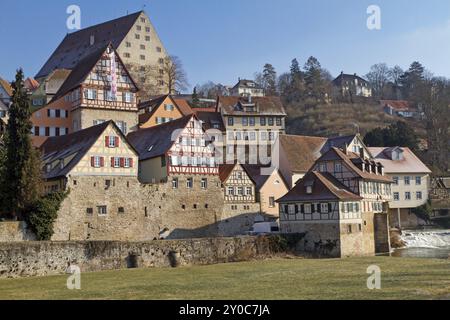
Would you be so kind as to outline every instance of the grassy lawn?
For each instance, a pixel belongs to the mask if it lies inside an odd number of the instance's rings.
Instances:
[[[172,269],[140,269],[81,274],[81,290],[71,291],[66,288],[67,276],[56,276],[40,278],[10,279],[0,280],[0,299],[186,299],[222,299],[227,300],[250,299],[450,299],[450,261],[444,260],[375,257],[371,258],[356,258],[340,260],[322,260],[280,259],[229,264],[187,267]],[[382,269],[382,290],[368,290],[366,284],[368,276],[365,271],[369,265],[377,265]]]

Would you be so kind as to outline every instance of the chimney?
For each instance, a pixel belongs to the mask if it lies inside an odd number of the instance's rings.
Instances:
[[[348,154],[348,144],[346,143],[344,147],[344,152],[347,156]]]
[[[95,43],[95,37],[96,36],[92,35],[90,37],[90,46],[93,46]]]

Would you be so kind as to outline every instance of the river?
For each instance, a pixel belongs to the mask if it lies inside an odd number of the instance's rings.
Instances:
[[[432,258],[441,259],[450,259],[450,229],[437,229],[435,230],[404,230],[401,239],[406,243],[406,247],[401,249],[396,249],[392,254],[392,256],[397,257]]]

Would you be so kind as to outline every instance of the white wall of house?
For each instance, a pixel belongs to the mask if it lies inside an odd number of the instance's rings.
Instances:
[[[413,208],[421,206],[427,202],[429,198],[430,179],[429,174],[420,173],[400,174],[388,173],[387,175],[394,179],[394,183],[392,186],[393,201],[389,203],[390,208]],[[395,181],[399,181],[396,185]]]

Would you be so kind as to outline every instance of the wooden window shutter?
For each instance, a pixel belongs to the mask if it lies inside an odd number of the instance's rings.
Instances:
[[[299,205],[295,205],[295,213],[299,213]]]
[[[119,137],[115,137],[115,147],[118,148],[119,146]]]
[[[305,211],[303,203],[300,207],[300,212],[302,213],[306,212]]]
[[[321,204],[319,204],[321,203],[317,204],[317,212],[320,213],[321,213]]]
[[[109,138],[107,135],[105,138],[105,147],[109,147]]]
[[[103,167],[105,166],[105,160],[104,162],[105,158],[103,157],[101,157],[100,160],[100,166]]]
[[[114,168],[114,164],[115,160],[114,157],[111,157],[111,167]]]
[[[91,157],[91,167],[95,167],[95,157]]]
[[[131,158],[130,157],[129,162],[130,166],[132,169],[134,164],[133,163],[134,161],[133,160],[135,159]]]
[[[330,203],[328,203],[328,211],[331,212],[332,212],[332,204]]]
[[[120,158],[120,166],[121,168],[125,167],[125,158]]]

